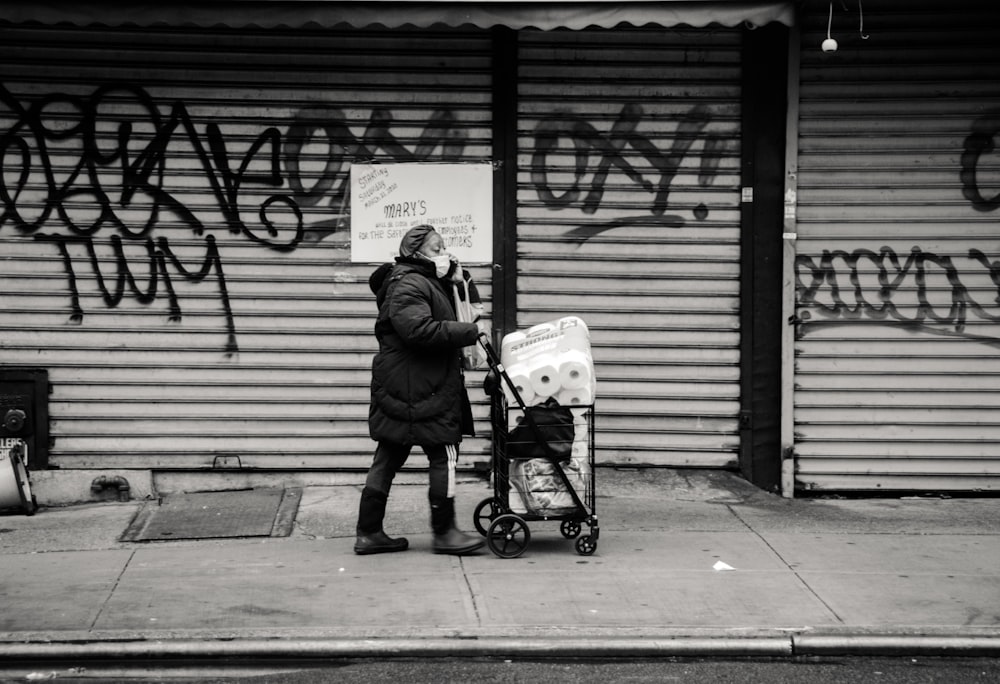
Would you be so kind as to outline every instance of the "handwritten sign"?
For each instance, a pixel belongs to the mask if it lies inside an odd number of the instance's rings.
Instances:
[[[400,239],[414,225],[431,224],[444,240],[446,249],[464,263],[492,263],[492,166],[488,163],[403,163],[399,164],[352,164],[351,171],[351,261],[374,263],[390,261],[398,254]]]

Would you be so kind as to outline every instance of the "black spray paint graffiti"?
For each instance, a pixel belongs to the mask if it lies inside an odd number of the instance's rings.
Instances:
[[[0,183],[0,198],[5,206],[0,223],[10,223],[26,233],[39,229],[55,215],[75,235],[93,235],[103,228],[116,229],[126,238],[142,238],[150,232],[167,211],[196,235],[204,234],[205,226],[191,209],[164,188],[170,143],[182,139],[193,148],[200,170],[200,177],[209,187],[231,232],[277,249],[293,249],[301,238],[301,222],[294,227],[292,238],[278,241],[277,225],[267,214],[273,204],[283,204],[296,213],[294,199],[278,193],[261,204],[260,216],[264,232],[248,226],[241,217],[239,198],[244,181],[278,187],[282,184],[278,153],[281,133],[271,127],[259,135],[234,171],[220,127],[211,123],[205,127],[204,142],[182,102],[175,102],[168,118],[162,117],[151,97],[141,88],[129,86],[100,86],[89,99],[56,94],[43,97],[26,108],[0,84],[0,100],[16,119],[0,139],[0,166],[17,180],[12,184]],[[135,134],[139,121],[106,122],[117,125],[114,146],[107,150],[108,138],[99,139],[98,129],[103,122],[101,108],[111,100],[130,99],[152,132],[148,141]],[[80,146],[77,163],[62,179],[58,179],[49,148],[52,142],[78,139]],[[30,183],[44,183],[46,193],[36,219],[27,220],[18,206]],[[120,218],[118,208],[128,210],[139,193],[149,199],[148,218],[139,226]],[[80,225],[67,207],[75,200],[84,199],[99,212],[88,225]],[[264,160],[268,173],[248,173],[249,164],[259,159],[264,148],[269,148]],[[48,112],[57,109],[79,112],[73,124],[65,115],[48,120]],[[113,169],[118,171],[109,193],[107,172]]]
[[[237,352],[236,332],[220,253],[214,237],[192,207],[166,189],[173,144],[182,142],[193,151],[199,173],[229,231],[274,251],[293,251],[299,244],[346,232],[349,216],[346,164],[356,160],[422,161],[434,158],[443,161],[461,159],[466,137],[449,111],[435,111],[412,151],[395,139],[391,112],[373,108],[364,135],[355,137],[342,110],[332,107],[308,107],[295,114],[285,134],[273,126],[260,133],[242,156],[233,159],[220,126],[209,122],[200,134],[183,102],[174,102],[166,118],[142,87],[125,85],[101,86],[87,99],[54,93],[25,106],[0,84],[0,103],[13,121],[0,138],[0,222],[56,246],[63,258],[72,298],[72,321],[83,320],[74,262],[68,245],[83,244],[106,306],[116,307],[128,291],[142,304],[155,301],[161,281],[169,299],[171,321],[183,315],[170,278],[170,269],[196,284],[212,277],[217,281],[228,325],[227,352]],[[652,195],[648,214],[581,226],[569,233],[580,241],[622,225],[681,226],[685,219],[667,213],[672,181],[697,138],[703,143],[699,184],[709,184],[722,156],[723,139],[702,133],[711,119],[706,107],[696,106],[680,120],[670,150],[662,150],[636,130],[645,115],[640,105],[626,104],[607,134],[572,113],[554,114],[536,128],[531,180],[543,204],[557,210],[575,207],[589,215],[600,209],[611,170],[616,169]],[[814,310],[828,320],[889,319],[910,325],[947,324],[962,332],[969,312],[991,322],[996,319],[972,298],[949,259],[915,249],[904,263],[888,247],[879,252],[825,253],[818,262],[800,255],[796,268],[809,272],[809,284],[800,281],[800,307]],[[978,212],[1000,209],[1000,194],[985,197],[976,171],[983,156],[993,151],[993,137],[1000,129],[1000,112],[980,117],[966,140],[961,173],[964,195]],[[205,239],[205,256],[199,269],[183,265],[164,236],[154,240],[150,234],[166,216]],[[945,314],[932,306],[921,283],[927,262],[942,268],[952,286],[952,304]],[[113,289],[107,286],[91,239],[102,229],[118,231],[112,240],[118,272]],[[574,149],[574,182],[563,189],[549,179],[549,158],[566,139]],[[138,286],[120,240],[145,241],[150,276],[145,291]],[[301,162],[307,145],[325,140],[329,150],[322,173],[308,186]],[[890,265],[880,267],[880,294],[869,298],[860,286],[856,264],[860,258]],[[920,302],[915,314],[906,318],[891,300],[912,271]],[[48,148],[71,139],[79,141],[76,166],[58,175]],[[834,261],[839,259],[848,266],[855,302],[849,305],[842,297]],[[328,201],[342,210],[306,226],[303,210]],[[114,101],[119,108],[125,99],[142,115],[123,122],[103,110]],[[624,154],[630,146],[658,177],[650,181]],[[79,222],[69,206],[83,202],[93,208],[89,222]],[[976,249],[969,256],[987,267],[996,284],[998,268]],[[120,213],[137,205],[142,197],[146,219],[123,218]],[[244,207],[243,189],[254,185],[257,206]],[[70,236],[39,232],[55,222],[69,229]],[[249,226],[244,217],[248,209],[256,213],[257,223]],[[708,210],[703,205],[694,209],[695,218],[704,219]],[[277,190],[260,201],[261,187]],[[830,305],[819,303],[821,293],[828,293]]]
[[[25,106],[0,83],[0,103],[14,121],[0,138],[0,223],[59,247],[71,291],[72,321],[81,322],[84,316],[70,244],[83,244],[106,306],[119,306],[127,289],[143,305],[155,301],[161,280],[169,298],[170,320],[180,320],[182,311],[170,279],[169,266],[187,280],[198,284],[212,275],[217,280],[228,329],[227,353],[237,353],[236,331],[219,248],[198,213],[166,187],[176,145],[193,150],[199,180],[207,187],[229,232],[276,251],[291,251],[304,241],[318,241],[348,229],[348,179],[342,168],[353,160],[375,158],[377,152],[392,161],[429,161],[440,146],[440,161],[460,158],[466,138],[449,111],[435,111],[413,152],[401,144],[392,133],[393,116],[383,108],[373,110],[365,133],[359,138],[352,133],[341,109],[312,106],[298,111],[284,136],[272,126],[257,135],[241,158],[232,159],[221,127],[209,122],[201,135],[183,102],[174,102],[166,118],[143,88],[129,85],[101,85],[87,98],[58,94],[47,95]],[[180,225],[205,238],[205,258],[200,269],[188,269],[174,253],[166,237],[151,239],[150,234],[162,221]],[[330,151],[323,174],[309,187],[304,183],[301,162],[304,148],[324,135]],[[92,239],[102,229],[118,231],[111,238],[118,269],[115,289],[107,288]],[[120,240],[146,240],[150,276],[145,292],[137,285]],[[257,225],[248,225],[242,192],[246,186],[266,187],[281,188],[289,188],[256,201]],[[326,198],[344,213],[306,225],[302,208],[319,205]],[[57,173],[53,157],[58,153],[65,165],[67,140],[78,142],[75,167]],[[38,231],[55,223],[68,228],[70,235],[42,234]],[[84,203],[89,207],[87,223],[81,222],[71,207]],[[103,111],[122,110],[124,101],[131,105],[130,121]],[[140,206],[145,219],[136,223],[134,210],[124,219],[122,213]],[[115,136],[103,133],[111,125]]]
[[[604,223],[582,225],[568,235],[583,240],[619,226],[653,223],[670,227],[684,226],[685,220],[679,215],[667,215],[670,187],[686,154],[711,118],[707,108],[701,105],[694,107],[680,120],[671,149],[664,151],[636,130],[645,115],[639,104],[627,104],[622,109],[608,134],[600,133],[590,122],[570,113],[556,114],[544,120],[536,127],[534,151],[531,164],[531,179],[541,201],[551,208],[562,209],[578,203],[585,214],[594,214],[600,207],[611,167],[616,167],[631,180],[653,194],[648,215],[622,218]],[[574,183],[560,193],[549,180],[549,157],[557,150],[561,139],[568,139],[574,148]],[[722,139],[714,135],[704,136],[699,183],[707,184],[719,164]],[[626,146],[632,147],[660,175],[656,183],[646,178],[622,153]],[[592,173],[589,188],[581,200],[583,179],[588,172]],[[695,211],[695,216],[700,219],[707,217],[707,209],[701,204]],[[591,155],[597,158],[596,168],[591,165]]]
[[[796,274],[798,297],[798,335],[804,334],[806,329],[821,325],[863,320],[899,325],[918,330],[962,336],[1000,347],[1000,335],[969,334],[965,328],[970,315],[988,323],[1000,322],[1000,313],[991,313],[983,303],[974,298],[951,257],[924,251],[915,246],[904,260],[887,246],[876,252],[861,248],[852,252],[824,250],[818,261],[812,256],[798,255],[796,259]],[[964,196],[978,212],[990,212],[1000,209],[1000,193],[985,197],[979,172],[984,156],[995,151],[994,139],[1000,132],[1000,110],[994,110],[976,120],[964,142],[960,174]],[[981,282],[986,275],[996,289],[991,305],[1000,304],[1000,262],[991,261],[980,249],[971,248],[968,252],[969,267],[964,270],[967,280],[978,275]],[[948,302],[931,302],[928,277],[931,272],[943,277],[948,284]],[[864,273],[877,273],[878,288],[863,285]],[[915,300],[905,307],[897,305],[897,300]]]
[[[156,300],[161,277],[168,297],[171,321],[181,321],[182,311],[167,268],[167,262],[189,281],[202,282],[214,271],[218,278],[221,298],[227,319],[230,323],[228,331],[227,352],[234,353],[238,351],[235,329],[232,324],[233,317],[222,269],[221,259],[213,235],[206,236],[207,251],[205,260],[199,270],[189,270],[172,251],[165,237],[159,238],[155,247],[153,239],[148,238],[145,245],[149,260],[149,274],[145,291],[138,285],[125,254],[121,238],[115,234],[110,238],[116,258],[117,270],[113,289],[108,284],[101,270],[93,241],[88,237],[35,234],[35,240],[54,243],[61,254],[70,284],[72,313],[71,320],[78,323],[83,321],[84,311],[80,303],[80,295],[69,245],[74,244],[82,245],[87,252],[105,304],[110,308],[118,307],[127,290],[142,304],[149,304]]]
[[[977,119],[973,124],[971,134],[965,139],[964,150],[961,156],[961,179],[964,197],[969,200],[977,211],[988,212],[1000,209],[1000,191],[991,197],[983,197],[978,174],[979,166],[983,156],[995,151],[995,137],[1000,134],[1000,110],[994,110]]]
[[[356,138],[347,125],[347,118],[341,109],[325,107],[309,107],[299,111],[287,133],[283,149],[289,182],[299,206],[313,206],[330,197],[347,199],[349,191],[346,174],[340,173],[348,162],[375,159],[379,151],[394,162],[409,162],[430,160],[453,161],[461,158],[467,136],[465,132],[456,127],[457,121],[452,113],[444,110],[435,111],[417,142],[415,150],[411,151],[399,142],[391,131],[394,119],[388,110],[373,109],[366,131],[361,138]],[[300,161],[304,147],[321,134],[330,142],[331,150],[339,150],[341,154],[330,153],[319,177],[311,187],[305,187],[301,180]],[[340,228],[350,227],[341,219],[332,227]],[[338,177],[343,180],[336,188],[334,183]],[[441,155],[435,156],[437,147],[442,147]],[[314,224],[310,227],[314,230],[319,226]]]
[[[995,308],[1000,301],[1000,262],[992,261],[978,249],[969,249],[969,260],[983,269],[995,288],[993,302],[995,314],[973,297],[951,257],[923,251],[915,246],[904,259],[888,246],[877,251],[858,249],[852,252],[824,250],[818,262],[812,256],[798,255],[796,259],[796,278],[800,307],[807,309],[799,313],[799,334],[806,328],[836,322],[873,321],[944,334],[961,335],[1000,346],[1000,337],[967,334],[966,327],[970,315],[990,323],[1000,322],[1000,309]],[[932,301],[933,288],[928,282],[933,276],[935,283],[947,283],[947,301]],[[977,274],[967,272],[967,276],[984,275],[982,270]],[[813,320],[813,314],[819,315],[823,320]],[[876,286],[869,274],[875,274]]]

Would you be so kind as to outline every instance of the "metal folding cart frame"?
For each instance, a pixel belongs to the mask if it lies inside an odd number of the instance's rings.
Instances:
[[[505,383],[517,405],[509,406],[504,391],[498,386],[492,394],[491,408],[492,446],[491,475],[494,495],[478,503],[474,513],[474,526],[484,536],[491,551],[500,558],[515,558],[522,555],[530,543],[531,533],[527,523],[537,521],[560,521],[560,533],[567,539],[575,539],[577,553],[591,556],[597,549],[599,526],[595,508],[594,404],[562,406],[526,405],[485,334],[478,341],[486,353],[487,361],[498,382]],[[531,492],[520,487],[512,474],[519,467],[523,468],[529,461],[546,463],[548,474],[559,488],[552,493],[568,496],[573,504],[556,508],[534,507]],[[563,464],[568,462],[573,445],[584,444],[586,472],[580,492],[572,483]],[[517,512],[512,505],[512,493],[523,504]],[[581,536],[583,524],[588,525],[588,533]]]

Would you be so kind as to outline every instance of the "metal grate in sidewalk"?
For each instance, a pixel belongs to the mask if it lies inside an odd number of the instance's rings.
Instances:
[[[156,541],[192,539],[258,537],[281,537],[290,535],[302,493],[300,488],[266,488],[254,489],[170,494],[145,504],[121,537],[121,541]]]

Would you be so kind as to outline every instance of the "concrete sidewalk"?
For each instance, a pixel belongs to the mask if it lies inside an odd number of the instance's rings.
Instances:
[[[0,659],[248,655],[261,656],[514,655],[590,656],[871,654],[1000,655],[1000,498],[785,499],[760,491],[732,474],[714,471],[598,469],[596,490],[601,533],[596,554],[582,557],[560,533],[558,522],[529,522],[532,542],[521,558],[502,560],[486,550],[468,557],[432,555],[425,488],[419,476],[394,488],[385,529],[411,538],[406,553],[369,556],[353,555],[353,529],[360,486],[306,486],[291,537],[137,543],[118,541],[143,502],[105,503],[42,509],[34,516],[0,515]],[[486,482],[471,478],[459,483],[459,525],[471,532],[473,507],[492,492]]]

